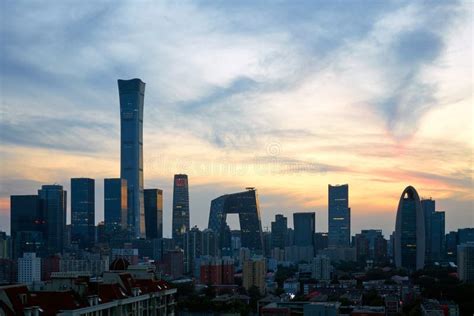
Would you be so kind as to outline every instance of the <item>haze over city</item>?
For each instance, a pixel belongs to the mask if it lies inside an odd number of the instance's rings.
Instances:
[[[472,87],[472,4],[468,2],[413,3],[409,2],[373,2],[367,8],[356,3],[304,2],[269,5],[263,2],[259,4],[218,2],[146,3],[135,7],[132,2],[49,3],[5,2],[1,4],[1,43],[0,194],[0,230],[9,230],[10,194],[35,194],[41,184],[59,183],[69,192],[70,177],[96,178],[96,223],[103,219],[103,178],[119,177],[120,173],[120,118],[117,79],[141,78],[146,84],[144,107],[144,186],[164,189],[164,234],[171,237],[171,210],[173,174],[186,173],[189,178],[191,226],[207,227],[211,199],[252,186],[258,189],[263,227],[269,227],[276,213],[287,215],[291,227],[293,211],[316,211],[316,231],[327,231],[327,184],[349,183],[352,230],[356,232],[366,227],[381,228],[387,237],[394,229],[398,201],[404,188],[412,184],[421,196],[435,198],[438,210],[446,211],[446,231],[474,226],[472,175],[473,132]]]

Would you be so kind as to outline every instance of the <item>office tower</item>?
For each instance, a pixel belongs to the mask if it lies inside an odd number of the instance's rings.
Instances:
[[[220,248],[230,244],[230,235],[224,239],[227,225],[226,220],[227,214],[239,214],[239,220],[241,231],[241,246],[248,248],[255,253],[262,254],[263,250],[263,240],[258,195],[256,189],[252,188],[248,188],[248,190],[243,192],[225,195],[215,199],[211,203],[208,227],[221,235]]]
[[[130,80],[118,80],[118,84],[120,100],[121,130],[121,178],[127,180],[128,192],[128,222],[132,235],[137,238],[145,238],[145,217],[144,206],[143,185],[144,181],[143,176],[143,111],[144,101],[145,83],[138,79],[132,79]]]
[[[12,255],[13,259],[21,257],[24,252],[35,252],[42,253],[44,245],[45,221],[41,201],[37,195],[12,195],[10,198],[10,218],[12,245]]]
[[[434,214],[436,209],[435,205],[436,205],[435,201],[431,198],[427,199],[423,199],[420,201],[424,216],[425,228],[425,238],[426,242],[425,247],[425,260],[428,262],[432,261],[431,260],[431,220],[432,214]]]
[[[194,271],[195,259],[200,257],[202,252],[202,233],[197,226],[196,226],[184,234],[184,249],[185,271],[186,273],[190,274]]]
[[[446,256],[446,260],[453,262],[457,262],[457,246],[458,244],[457,239],[458,241],[457,231],[452,231],[445,235],[445,242]]]
[[[6,259],[10,258],[11,242],[11,238],[8,236],[7,236],[6,232],[0,231],[0,259]]]
[[[94,245],[95,239],[95,180],[88,178],[71,178],[71,242],[78,243],[81,248],[88,248]]]
[[[431,228],[430,237],[430,259],[433,261],[439,261],[444,259],[445,249],[445,212],[438,212],[431,213],[431,217],[430,230]]]
[[[324,232],[322,233],[315,233],[314,238],[314,246],[315,250],[314,253],[317,254],[318,254],[318,252],[324,249],[328,248],[328,233]]]
[[[258,287],[261,294],[265,294],[266,288],[265,277],[267,272],[266,267],[266,262],[264,258],[254,258],[249,260],[244,261],[243,266],[242,279],[243,283],[243,287],[247,290],[254,286]]]
[[[145,213],[146,235],[147,239],[163,238],[163,191],[159,189],[144,189]]]
[[[331,278],[331,268],[330,258],[326,256],[322,255],[319,255],[312,259],[312,270],[311,277],[317,280],[330,280]]]
[[[458,276],[460,280],[469,283],[474,283],[474,243],[463,243],[457,247]]]
[[[307,213],[293,213],[294,233],[294,246],[313,246],[314,235],[315,229],[315,212],[309,212]]]
[[[287,223],[287,218],[281,214],[277,214],[276,216],[275,214],[275,221],[271,223],[271,233],[272,241],[271,239],[272,248],[278,248],[282,249],[286,246],[287,232],[288,228]]]
[[[355,235],[354,239],[356,251],[357,260],[361,262],[365,262],[367,260],[372,260],[376,262],[382,262],[386,260],[387,254],[387,242],[383,236],[382,230],[372,229],[367,230],[362,230],[361,233]]]
[[[218,248],[219,243],[217,234],[211,229],[205,229],[202,233],[202,255],[205,256],[218,256],[219,253]]]
[[[112,178],[110,179],[104,179],[104,206],[105,228],[108,233],[128,229],[128,193],[127,180],[118,178]]]
[[[21,283],[30,284],[34,282],[38,282],[41,281],[41,260],[38,256],[37,258],[35,253],[27,253],[25,252],[22,257],[18,259],[18,282]]]
[[[395,239],[395,263],[398,268],[405,268],[412,271],[424,268],[425,256],[425,240],[424,215],[419,196],[414,187],[410,186],[403,191],[400,199],[396,216]]]
[[[457,234],[457,243],[460,244],[466,243],[470,243],[474,242],[474,228],[464,228],[462,229],[458,229]]]
[[[47,254],[62,253],[65,241],[66,214],[67,208],[67,194],[61,185],[43,185],[39,191],[38,189],[38,195],[42,202],[45,222],[45,235]]]
[[[350,245],[351,229],[349,201],[349,188],[347,184],[342,185],[335,185],[337,186],[328,185],[328,247],[349,247]]]
[[[189,194],[188,179],[187,175],[183,174],[176,174],[174,177],[173,200],[172,228],[172,237],[178,245],[182,245],[182,239],[185,233],[189,230],[190,226],[189,216]]]

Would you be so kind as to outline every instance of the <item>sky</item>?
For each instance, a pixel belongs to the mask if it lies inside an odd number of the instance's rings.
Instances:
[[[292,212],[316,212],[316,231],[327,231],[327,184],[349,183],[353,234],[365,228],[380,228],[388,236],[394,229],[399,197],[406,186],[413,185],[422,197],[436,199],[437,210],[446,211],[446,231],[474,226],[473,153],[473,4],[469,1],[80,1],[8,1],[1,1],[0,61],[0,230],[9,231],[9,196],[13,194],[34,194],[42,184],[60,183],[69,191],[71,177],[96,178],[96,221],[103,220],[103,178],[120,177],[120,130],[117,79],[141,78],[146,83],[144,121],[144,167],[145,187],[164,189],[164,234],[170,236],[173,173],[185,173],[189,175],[191,226],[207,227],[210,201],[223,194],[242,191],[246,187],[256,187],[260,198],[262,225],[266,230],[276,214],[286,214],[292,227]],[[231,226],[235,227],[236,218],[231,217]]]

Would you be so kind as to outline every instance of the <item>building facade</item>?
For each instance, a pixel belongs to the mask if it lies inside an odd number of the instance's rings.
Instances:
[[[71,178],[71,242],[76,243],[82,248],[88,248],[94,245],[95,239],[95,180],[88,178]]]
[[[474,283],[474,243],[465,243],[457,246],[458,266],[458,276],[460,280],[469,283]]]
[[[306,213],[293,213],[294,233],[294,246],[309,246],[313,247],[314,242],[315,224],[315,212],[308,212]]]
[[[63,251],[65,240],[66,217],[67,207],[67,194],[60,185],[43,185],[41,189],[38,191],[38,195],[41,200],[43,210],[43,214],[45,222],[45,245],[47,254],[61,253]]]
[[[38,282],[41,281],[41,258],[37,257],[35,253],[24,253],[22,257],[18,259],[18,283],[30,284],[34,282]]]
[[[349,204],[349,188],[347,184],[342,185],[328,185],[328,243],[329,247],[346,247],[350,246],[351,228],[351,218]]]
[[[264,258],[254,258],[249,260],[244,261],[243,266],[242,279],[243,283],[243,287],[247,290],[254,286],[258,287],[262,294],[265,293],[266,289],[265,277],[267,272],[266,267],[266,263]]]
[[[106,232],[114,232],[127,229],[128,227],[128,193],[127,180],[119,178],[111,178],[109,179],[104,179],[104,210],[105,228]]]
[[[278,248],[282,249],[286,246],[287,236],[287,232],[288,228],[287,219],[284,215],[280,214],[276,214],[278,215],[275,215],[275,221],[271,223],[271,248]]]
[[[130,80],[118,80],[118,84],[120,103],[121,131],[121,173],[120,177],[127,180],[128,194],[128,224],[134,237],[139,238],[145,238],[145,222],[144,201],[143,154],[143,116],[145,85],[140,79],[132,79]]]
[[[163,191],[159,189],[144,189],[145,211],[145,217],[146,235],[147,239],[163,238]]]
[[[396,217],[395,238],[395,263],[398,268],[404,268],[412,271],[422,269],[425,263],[425,226],[424,215],[419,196],[414,187],[408,186],[403,192],[400,198]]]
[[[249,188],[248,190],[243,192],[225,195],[215,199],[211,203],[208,228],[219,233],[221,239],[219,248],[230,247],[231,243],[231,238],[230,234],[226,234],[226,230],[228,230],[228,226],[226,222],[226,218],[227,214],[238,214],[241,231],[241,246],[248,248],[253,252],[259,254],[263,253],[263,239],[259,203],[257,191],[253,188]]]
[[[189,191],[188,176],[184,174],[177,174],[174,176],[173,197],[173,202],[172,225],[172,237],[178,245],[183,246],[183,239],[184,235],[190,228],[190,222]]]

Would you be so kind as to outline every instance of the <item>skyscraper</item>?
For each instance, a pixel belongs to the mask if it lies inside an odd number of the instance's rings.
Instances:
[[[43,185],[41,189],[38,191],[38,195],[42,202],[45,222],[45,231],[46,247],[48,254],[62,253],[65,241],[66,214],[67,206],[67,194],[61,185]]]
[[[431,216],[431,228],[430,239],[431,261],[439,261],[444,259],[445,251],[445,212],[436,211]]]
[[[147,239],[154,239],[163,237],[163,191],[159,189],[144,189],[145,211],[146,235]]]
[[[309,212],[305,213],[293,213],[294,231],[294,246],[309,246],[313,247],[314,240],[315,226],[315,212]]]
[[[93,245],[95,240],[95,180],[88,178],[71,178],[71,242],[77,242],[82,249]]]
[[[350,247],[351,226],[350,228],[351,223],[349,203],[349,188],[347,184],[342,185],[335,185],[337,186],[328,185],[328,243],[329,247]]]
[[[395,238],[395,263],[398,268],[405,268],[411,270],[416,270],[424,268],[425,256],[425,226],[424,215],[419,196],[415,188],[409,185],[403,192],[400,198],[396,217]]]
[[[435,201],[431,198],[427,199],[423,199],[420,201],[424,216],[425,228],[425,238],[426,242],[425,247],[425,259],[427,262],[431,261],[431,222],[432,214],[434,214],[436,209],[436,205]]]
[[[227,214],[239,214],[239,220],[241,231],[241,243],[242,247],[248,248],[255,253],[261,254],[263,251],[263,240],[258,195],[256,189],[249,187],[247,191],[231,194],[221,196],[211,201],[210,213],[209,218],[208,227],[214,231],[219,233],[220,237],[220,249],[230,247],[231,236],[225,231],[228,231],[228,226],[226,222],[226,218]]]
[[[105,228],[108,233],[127,229],[128,225],[128,193],[127,182],[125,179],[115,178],[104,179],[104,206]]]
[[[178,245],[183,246],[183,237],[186,232],[189,231],[190,222],[189,219],[189,198],[188,179],[187,175],[183,174],[176,174],[174,177],[173,200],[172,228],[172,237]]]
[[[460,280],[469,283],[474,283],[474,243],[463,243],[458,246],[457,249],[458,275]]]
[[[12,195],[10,198],[10,222],[13,251],[13,258],[15,259],[21,257],[24,252],[41,252],[44,245],[45,221],[41,201],[37,195]]]
[[[121,128],[121,178],[127,180],[128,192],[128,224],[133,236],[137,238],[145,238],[145,220],[143,188],[144,179],[143,178],[143,112],[145,85],[140,79],[132,79],[130,80],[118,80],[118,84],[120,100]]]
[[[271,233],[272,241],[271,239],[272,248],[277,248],[284,249],[286,245],[287,233],[288,228],[287,223],[287,218],[281,214],[277,214],[276,216],[275,214],[275,221],[271,223]]]

